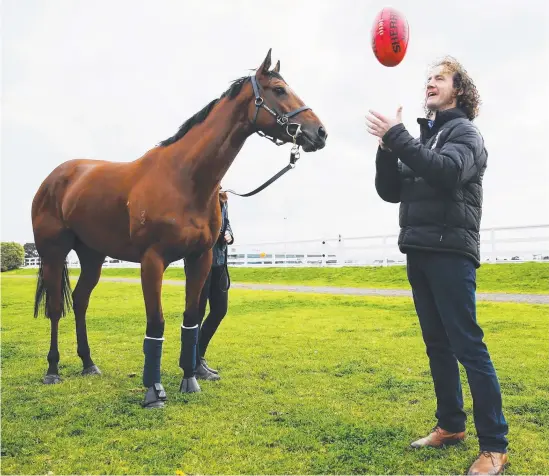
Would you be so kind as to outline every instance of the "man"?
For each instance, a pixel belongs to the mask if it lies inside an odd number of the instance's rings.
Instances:
[[[220,192],[219,197],[221,209],[222,223],[219,236],[213,248],[213,255],[212,266],[201,293],[199,305],[200,321],[199,341],[197,348],[196,378],[206,380],[220,380],[219,372],[209,367],[205,359],[205,355],[208,345],[228,311],[228,298],[229,280],[227,264],[227,245],[234,243],[234,238],[228,215],[228,198],[226,192]],[[209,314],[202,324],[202,320],[205,315],[206,305],[209,300],[210,308]]]
[[[467,474],[500,474],[507,463],[507,424],[503,414],[500,386],[483,338],[483,332],[476,320],[476,270],[480,265],[479,231],[482,208],[482,181],[487,163],[487,154],[482,136],[472,121],[477,116],[480,99],[474,83],[460,64],[453,58],[447,57],[432,66],[426,85],[425,98],[426,118],[417,119],[420,126],[420,140],[414,139],[401,123],[401,106],[395,118],[386,117],[372,110],[367,118],[368,132],[380,138],[376,159],[376,189],[380,197],[387,202],[400,203],[399,219],[401,230],[398,242],[400,250],[407,255],[407,271],[430,365],[437,401],[437,425],[429,435],[412,443],[413,448],[428,446],[439,448],[465,439],[465,420],[458,361],[465,367],[473,401],[473,413],[481,452]]]

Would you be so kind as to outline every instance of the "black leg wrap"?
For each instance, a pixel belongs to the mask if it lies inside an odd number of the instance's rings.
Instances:
[[[147,388],[151,388],[155,383],[160,383],[161,379],[160,370],[163,340],[152,339],[147,337],[144,339],[143,350],[145,356],[145,360],[143,374],[143,385]]]
[[[193,377],[195,370],[197,357],[196,356],[198,340],[198,327],[190,328],[181,327],[181,350],[179,364],[180,368],[184,371],[184,377],[187,378]]]

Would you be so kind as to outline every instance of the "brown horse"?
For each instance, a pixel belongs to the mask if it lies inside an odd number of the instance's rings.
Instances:
[[[220,182],[250,135],[257,131],[279,144],[291,142],[309,152],[324,148],[327,134],[319,119],[298,97],[279,74],[280,62],[271,71],[271,49],[268,54],[255,74],[235,80],[227,91],[185,122],[174,136],[164,141],[133,162],[123,163],[83,159],[67,161],[56,168],[41,185],[32,203],[32,221],[36,246],[41,259],[35,301],[35,318],[45,296],[45,312],[51,323],[51,342],[47,359],[49,364],[44,383],[59,383],[58,322],[72,304],[76,322],[77,352],[83,363],[83,374],[101,374],[90,355],[85,318],[91,293],[98,282],[105,256],[141,264],[141,280],[146,310],[147,324],[143,347],[144,357],[143,383],[146,390],[143,406],[151,408],[164,406],[166,394],[160,382],[160,368],[164,328],[161,295],[163,273],[171,262],[185,258],[186,299],[181,332],[181,353],[179,365],[184,372],[180,392],[201,391],[194,376],[198,332],[198,300],[212,261],[212,247],[219,234],[221,223],[219,199]],[[72,296],[65,258],[72,248],[77,253],[81,266],[81,273]],[[299,122],[290,122],[293,117],[299,117]]]

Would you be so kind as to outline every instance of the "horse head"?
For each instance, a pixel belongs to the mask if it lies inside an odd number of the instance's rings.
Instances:
[[[251,80],[255,98],[250,107],[250,120],[257,131],[267,136],[271,136],[273,141],[279,145],[292,142],[302,147],[305,153],[322,149],[326,145],[327,133],[325,128],[317,116],[299,97],[291,88],[280,74],[280,60],[271,71],[271,48],[267,55]]]

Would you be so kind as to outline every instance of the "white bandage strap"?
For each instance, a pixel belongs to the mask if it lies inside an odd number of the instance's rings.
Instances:
[[[164,341],[164,337],[159,338],[149,337],[150,336],[145,336],[145,339],[149,339],[153,340]]]
[[[181,327],[184,329],[193,329],[198,327],[198,324],[194,326],[190,327],[185,327],[182,323]]]

